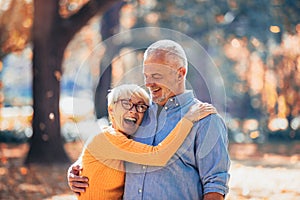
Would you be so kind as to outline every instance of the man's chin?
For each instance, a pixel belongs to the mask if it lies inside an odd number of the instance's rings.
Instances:
[[[162,106],[165,105],[166,101],[165,98],[161,98],[161,97],[158,98],[152,97],[152,101],[157,104]]]

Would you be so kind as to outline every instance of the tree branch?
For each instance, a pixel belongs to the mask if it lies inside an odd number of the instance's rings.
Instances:
[[[66,40],[64,41],[70,41],[75,34],[84,26],[86,25],[89,20],[97,14],[101,13],[120,0],[91,0],[86,4],[76,13],[68,18],[65,19],[61,18],[61,24],[60,22],[61,27],[60,30],[62,35],[63,35],[68,32],[68,35],[65,35],[64,39]]]

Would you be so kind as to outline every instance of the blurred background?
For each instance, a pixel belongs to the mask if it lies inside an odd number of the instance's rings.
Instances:
[[[158,36],[144,36],[143,44],[134,43],[134,38],[127,38],[125,33],[122,41],[104,42],[116,34],[142,27],[158,27],[177,31],[191,38],[201,45],[211,58],[222,77],[226,95],[225,111],[230,141],[229,149],[233,162],[231,185],[233,189],[227,199],[299,199],[300,191],[300,182],[294,178],[300,175],[300,54],[300,1],[288,0],[255,0],[251,1],[235,0],[161,0],[128,0],[108,4],[88,19],[81,17],[76,20],[86,20],[70,38],[63,50],[61,68],[55,71],[56,79],[59,75],[59,127],[58,131],[62,138],[63,144],[72,162],[78,155],[82,139],[88,137],[78,133],[78,126],[83,126],[89,135],[93,132],[94,122],[102,123],[102,119],[106,117],[105,98],[107,90],[122,81],[134,80],[138,83],[143,82],[143,76],[127,75],[131,70],[139,72],[143,57],[143,48]],[[34,134],[39,135],[39,130],[32,127],[33,115],[44,115],[33,109],[38,107],[32,97],[40,91],[32,88],[35,84],[44,85],[38,82],[33,83],[34,50],[35,42],[39,31],[33,28],[35,17],[34,13],[39,9],[45,11],[49,5],[34,4],[35,0],[0,0],[0,134],[2,166],[0,172],[2,179],[7,175],[10,158],[25,158]],[[83,0],[56,0],[53,8],[62,21],[75,20],[75,16],[84,16],[83,8],[93,1]],[[39,183],[23,186],[23,195],[29,191],[33,197],[37,192],[41,198],[54,193],[64,193],[66,185],[61,186],[61,191],[54,190],[50,192],[36,187]],[[203,88],[196,73],[191,72],[187,76],[200,100],[210,101],[210,97],[201,92]],[[14,165],[21,176],[29,176],[28,169],[22,165],[23,161],[19,161]],[[8,188],[0,184],[0,191],[4,191],[4,195],[12,195]],[[42,133],[42,143],[46,141],[44,136],[51,138],[51,133]],[[43,41],[55,42],[45,35]],[[294,179],[295,185],[291,188],[289,182]],[[271,185],[266,180],[274,178]],[[81,105],[76,107],[76,112],[74,116],[74,105]],[[257,182],[260,178],[262,190]],[[65,195],[62,199],[73,198]],[[60,26],[54,26],[54,30],[58,30]],[[18,183],[14,178],[11,184]],[[240,179],[246,176],[248,181]],[[287,183],[282,178],[290,179]],[[39,123],[39,127],[47,126]],[[27,182],[20,178],[19,182]],[[45,113],[51,119],[52,115]],[[65,176],[64,172],[58,176]]]

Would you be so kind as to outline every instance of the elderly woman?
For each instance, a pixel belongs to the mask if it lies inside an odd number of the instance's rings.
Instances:
[[[89,186],[84,193],[80,193],[79,200],[94,199],[122,199],[125,177],[125,173],[123,161],[133,162],[140,164],[158,166],[164,166],[181,145],[192,127],[194,122],[199,120],[212,113],[215,113],[215,108],[207,104],[200,103],[191,107],[189,111],[180,121],[167,137],[157,146],[151,146],[133,141],[127,137],[135,133],[142,121],[144,114],[147,110],[149,105],[149,97],[146,91],[137,85],[131,84],[126,84],[114,88],[108,95],[108,111],[112,126],[103,128],[102,132],[91,138],[87,142],[80,157],[77,162],[81,163],[83,168],[81,175],[89,178]]]

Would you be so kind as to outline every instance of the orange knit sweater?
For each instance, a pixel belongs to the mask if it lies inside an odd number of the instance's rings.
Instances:
[[[117,132],[113,133],[106,131],[95,136],[87,143],[80,158],[83,166],[83,170],[81,175],[89,177],[89,186],[86,190],[86,192],[81,194],[78,198],[80,200],[102,200],[100,199],[111,200],[122,199],[125,180],[125,172],[123,164],[123,161],[133,162],[139,164],[159,166],[164,166],[181,145],[193,126],[193,123],[185,118],[182,118],[180,121],[167,137],[157,146],[152,146],[133,141],[121,133]]]

